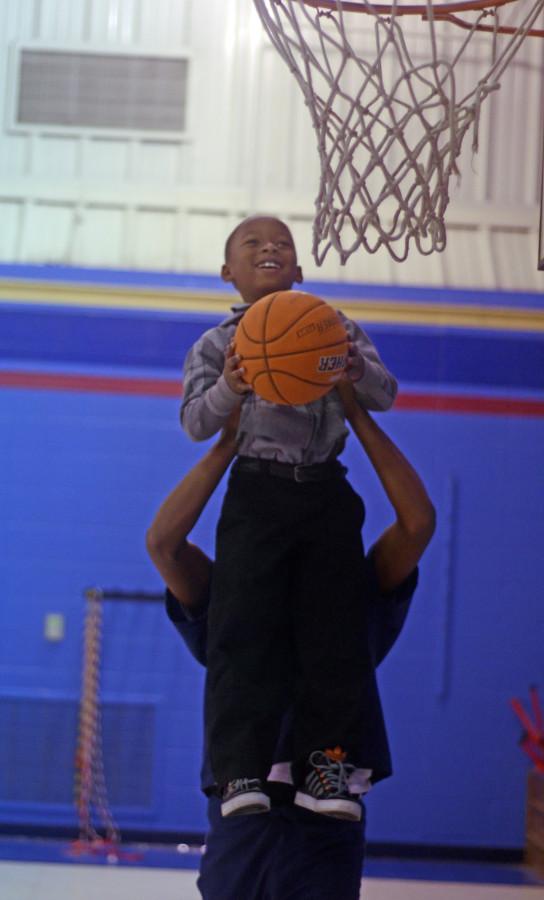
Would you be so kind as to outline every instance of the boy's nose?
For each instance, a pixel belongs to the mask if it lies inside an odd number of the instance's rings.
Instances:
[[[269,240],[264,242],[261,249],[264,251],[271,251],[269,250],[277,251],[278,247],[277,243],[271,240]]]

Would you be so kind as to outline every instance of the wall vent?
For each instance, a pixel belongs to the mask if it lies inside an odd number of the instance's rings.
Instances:
[[[181,58],[90,52],[72,52],[66,51],[22,48],[19,57],[18,90],[15,119],[18,125],[45,125],[85,129],[109,129],[143,132],[185,132],[186,126],[188,60]]]
[[[62,805],[73,803],[74,761],[76,746],[79,705],[75,700],[0,697],[0,803]],[[153,752],[155,737],[155,705],[147,703],[103,702],[102,710],[103,759],[109,799],[112,806],[151,808],[153,800]]]

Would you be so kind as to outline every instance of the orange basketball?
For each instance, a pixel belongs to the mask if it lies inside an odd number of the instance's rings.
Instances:
[[[272,403],[296,405],[308,403],[325,395],[339,379],[346,367],[348,343],[346,328],[336,311],[318,297],[301,291],[280,291],[262,298],[250,306],[239,323],[234,338],[235,351],[241,356],[245,370],[244,379],[262,398]]]

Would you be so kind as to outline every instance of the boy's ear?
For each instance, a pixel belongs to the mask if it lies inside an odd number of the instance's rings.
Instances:
[[[294,282],[299,284],[304,282],[303,281],[304,279],[302,270],[300,266],[297,266],[296,271]]]
[[[232,283],[234,279],[230,267],[227,263],[223,263],[220,274],[223,281],[230,283]]]

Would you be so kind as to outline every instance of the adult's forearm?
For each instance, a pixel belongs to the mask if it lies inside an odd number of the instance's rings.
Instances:
[[[354,406],[350,411],[349,420],[355,434],[360,441],[381,482],[388,497],[394,508],[399,521],[410,527],[423,516],[431,515],[432,505],[422,481],[413,467],[403,454],[366,411]]]
[[[173,559],[184,545],[187,537],[195,525],[211,495],[214,491],[236,453],[236,447],[233,435],[229,438],[222,436],[214,445],[178,484],[162,503],[148,532],[148,546],[157,552],[168,553]]]
[[[421,479],[401,452],[365,411],[354,405],[349,414],[351,424],[378,476],[395,512],[395,520],[379,537],[369,552],[372,556],[378,586],[383,594],[396,589],[413,572],[432,537],[435,527],[435,511]]]

